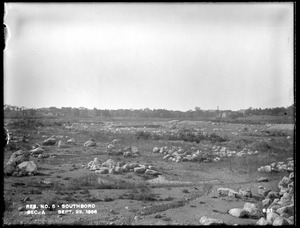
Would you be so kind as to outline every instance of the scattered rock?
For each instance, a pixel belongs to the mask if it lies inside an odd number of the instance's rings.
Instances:
[[[201,225],[219,225],[224,224],[223,220],[213,218],[209,218],[205,216],[203,216],[199,221]]]

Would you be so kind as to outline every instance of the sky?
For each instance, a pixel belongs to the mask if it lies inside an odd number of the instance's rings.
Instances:
[[[4,23],[9,27],[9,36],[4,54],[4,104],[23,106],[28,108],[57,107],[80,107],[104,109],[162,109],[186,111],[198,107],[204,110],[210,109],[231,110],[246,109],[250,107],[257,108],[288,107],[294,103],[294,22],[293,3],[88,3],[5,3],[6,12]]]

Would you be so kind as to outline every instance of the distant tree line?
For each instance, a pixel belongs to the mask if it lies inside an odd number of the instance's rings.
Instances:
[[[162,109],[154,109],[152,110],[148,108],[142,109],[116,109],[118,110],[100,109],[95,108],[93,109],[89,109],[82,107],[76,108],[70,107],[66,107],[58,108],[54,107],[34,109],[32,108],[28,109],[24,107],[20,107],[9,105],[4,105],[4,116],[54,116],[77,117],[118,117],[141,118],[185,118],[189,119],[206,118],[225,118],[235,119],[239,117],[247,116],[252,115],[260,115],[283,116],[294,116],[294,104],[286,108],[282,107],[270,108],[263,109],[259,108],[257,109],[249,108],[245,110],[234,111],[228,110],[203,110],[199,107],[195,107],[195,110],[182,111],[178,111]]]

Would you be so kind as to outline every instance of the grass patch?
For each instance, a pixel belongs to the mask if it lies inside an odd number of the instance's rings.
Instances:
[[[118,198],[122,199],[126,199],[135,200],[146,202],[144,201],[156,201],[157,199],[157,194],[155,194],[153,193],[151,188],[149,188],[149,186],[143,183],[139,184],[138,184],[135,189],[133,189],[129,192],[125,193]]]
[[[91,189],[130,189],[139,188],[139,183],[137,183],[130,181],[113,177],[109,176],[104,176],[93,173],[74,179],[72,179],[67,188],[69,189],[76,190],[80,190],[88,188]]]

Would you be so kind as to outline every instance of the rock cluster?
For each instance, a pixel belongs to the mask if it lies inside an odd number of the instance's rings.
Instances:
[[[238,198],[247,197],[251,198],[252,197],[252,193],[250,189],[239,189],[239,191],[236,191],[232,189],[228,188],[218,188],[217,191],[220,197],[221,196],[228,196],[234,198]]]
[[[258,193],[263,197],[262,204],[255,204],[246,202],[243,208],[233,208],[228,210],[228,214],[235,217],[242,218],[249,218],[258,219],[255,225],[293,225],[294,216],[294,175],[293,171],[288,177],[284,176],[278,184],[279,192],[269,190],[264,187],[260,186],[258,188]],[[248,189],[244,190],[240,189],[238,192],[229,188],[220,188],[216,190],[220,196],[228,196],[236,198],[247,197],[252,197],[252,192]]]
[[[90,162],[85,166],[83,164],[83,167],[96,172],[94,173],[107,174],[119,174],[127,172],[133,172],[141,174],[143,173],[151,175],[156,175],[161,174],[152,166],[147,164],[131,163],[120,162],[116,162],[112,159],[108,159],[107,161],[100,163],[102,162],[97,159],[99,158],[94,158],[94,160]]]
[[[182,147],[170,146],[172,147],[165,146],[160,148],[156,147],[153,148],[153,153],[160,153],[164,155],[163,160],[167,160],[175,162],[182,162],[189,161],[193,162],[198,161],[210,161],[213,159],[209,157],[207,153],[196,149],[195,147],[192,147],[188,149],[183,149]]]
[[[114,156],[123,155],[125,157],[136,157],[140,156],[140,153],[138,147],[134,146],[128,147],[124,147],[122,148],[118,147],[117,142],[118,144],[119,140],[115,139],[114,140],[109,143],[108,142],[107,149],[108,150],[106,150],[109,155],[116,155]]]
[[[213,154],[218,155],[220,157],[228,157],[235,156],[240,157],[248,155],[254,155],[260,153],[257,151],[252,151],[252,150],[248,148],[244,148],[240,151],[237,152],[235,151],[230,150],[223,146],[224,147],[214,145],[212,148]]]
[[[45,152],[45,151],[42,147],[38,146],[40,147],[37,147],[29,151],[32,156],[37,157]]]
[[[262,165],[259,169],[258,167],[258,172],[264,172],[268,173],[271,172],[275,172],[288,171],[293,172],[294,168],[294,161],[292,160],[287,160],[287,162],[283,162],[283,161],[275,163],[275,162],[269,165],[263,166]]]
[[[37,166],[36,165],[33,161],[29,161],[30,156],[30,152],[21,150],[18,150],[11,155],[9,160],[4,168],[4,174],[6,175],[10,175],[19,177],[22,176],[31,175],[35,174],[37,170]]]

